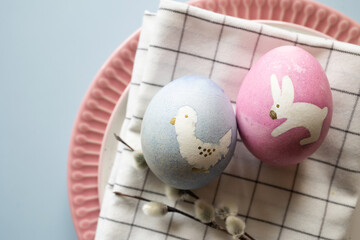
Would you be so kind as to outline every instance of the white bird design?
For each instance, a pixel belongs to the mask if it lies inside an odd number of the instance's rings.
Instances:
[[[232,133],[231,129],[219,140],[219,144],[210,143],[206,143],[196,137],[195,132],[196,132],[197,114],[194,109],[188,106],[182,106],[178,111],[176,117],[172,118],[170,122],[173,125],[175,125],[175,129],[177,136],[177,140],[179,144],[180,152],[181,156],[191,165],[193,166],[193,171],[198,172],[207,172],[210,167],[214,165],[224,156],[228,153],[231,142]]]

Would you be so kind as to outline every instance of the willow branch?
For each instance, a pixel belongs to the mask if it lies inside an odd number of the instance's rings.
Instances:
[[[114,135],[116,139],[117,140],[124,144],[125,145],[132,151],[134,151],[134,149],[130,146],[118,135],[114,133]]]
[[[223,232],[228,235],[232,236],[232,235],[228,233],[226,229],[222,227],[215,222],[211,222],[207,223],[201,222],[200,220],[189,214],[173,207],[164,204],[167,208],[169,213],[170,212],[175,212],[185,216],[193,220],[203,224],[207,226]],[[120,192],[115,192],[116,195],[119,196],[127,197],[136,199],[148,202],[152,202],[151,200],[144,198],[140,196],[132,195],[125,194]],[[255,239],[245,232],[244,235],[251,240],[255,240]],[[242,236],[240,239],[242,240],[246,240],[247,239]],[[195,194],[194,195],[197,197]]]

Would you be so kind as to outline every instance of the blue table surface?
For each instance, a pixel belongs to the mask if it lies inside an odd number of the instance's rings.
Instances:
[[[140,27],[144,10],[156,11],[159,0],[139,0],[135,1],[111,0],[106,1],[84,0],[72,1],[68,0],[56,1],[37,0],[29,1],[1,0],[0,5],[0,111],[0,239],[77,239],[71,218],[68,202],[66,179],[67,157],[69,141],[75,117],[84,96],[93,78],[104,62],[119,44]],[[344,13],[360,23],[360,0],[321,0],[319,1]]]

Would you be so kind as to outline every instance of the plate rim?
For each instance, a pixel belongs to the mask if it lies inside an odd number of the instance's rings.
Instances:
[[[115,162],[116,150],[112,155],[112,159],[104,159],[111,156],[105,154],[106,150],[106,143],[112,139],[116,148],[118,143],[113,136],[111,129],[112,129],[112,125],[116,120],[120,121],[118,123],[120,126],[118,130],[117,135],[120,131],[126,116],[126,111],[123,115],[120,110],[123,105],[125,110],[126,110],[129,93],[130,85],[128,85],[119,99],[116,105],[115,105],[113,113],[111,115],[107,125],[102,143],[100,151],[99,159],[98,172],[98,184],[99,202],[101,206],[104,195],[105,188],[107,180],[111,174],[111,170],[104,175],[104,169],[104,165],[103,167],[104,162],[108,162],[107,164],[111,165],[110,167],[112,168],[114,160]]]

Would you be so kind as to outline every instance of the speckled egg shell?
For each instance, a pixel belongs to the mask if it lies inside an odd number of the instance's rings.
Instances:
[[[298,163],[312,154],[318,149],[326,136],[331,122],[333,106],[330,87],[325,73],[318,61],[310,54],[301,48],[292,46],[284,46],[273,49],[260,58],[258,62],[252,67],[242,82],[237,99],[237,109],[236,114],[239,132],[245,145],[256,157],[265,162],[276,165],[289,165]]]
[[[231,103],[220,87],[211,80],[203,77],[195,76],[186,76],[173,81],[161,89],[153,98],[149,104],[143,119],[141,134],[142,149],[147,163],[151,170],[160,180],[173,187],[180,189],[194,189],[205,185],[221,174],[231,159],[235,148],[237,131],[236,118]]]

